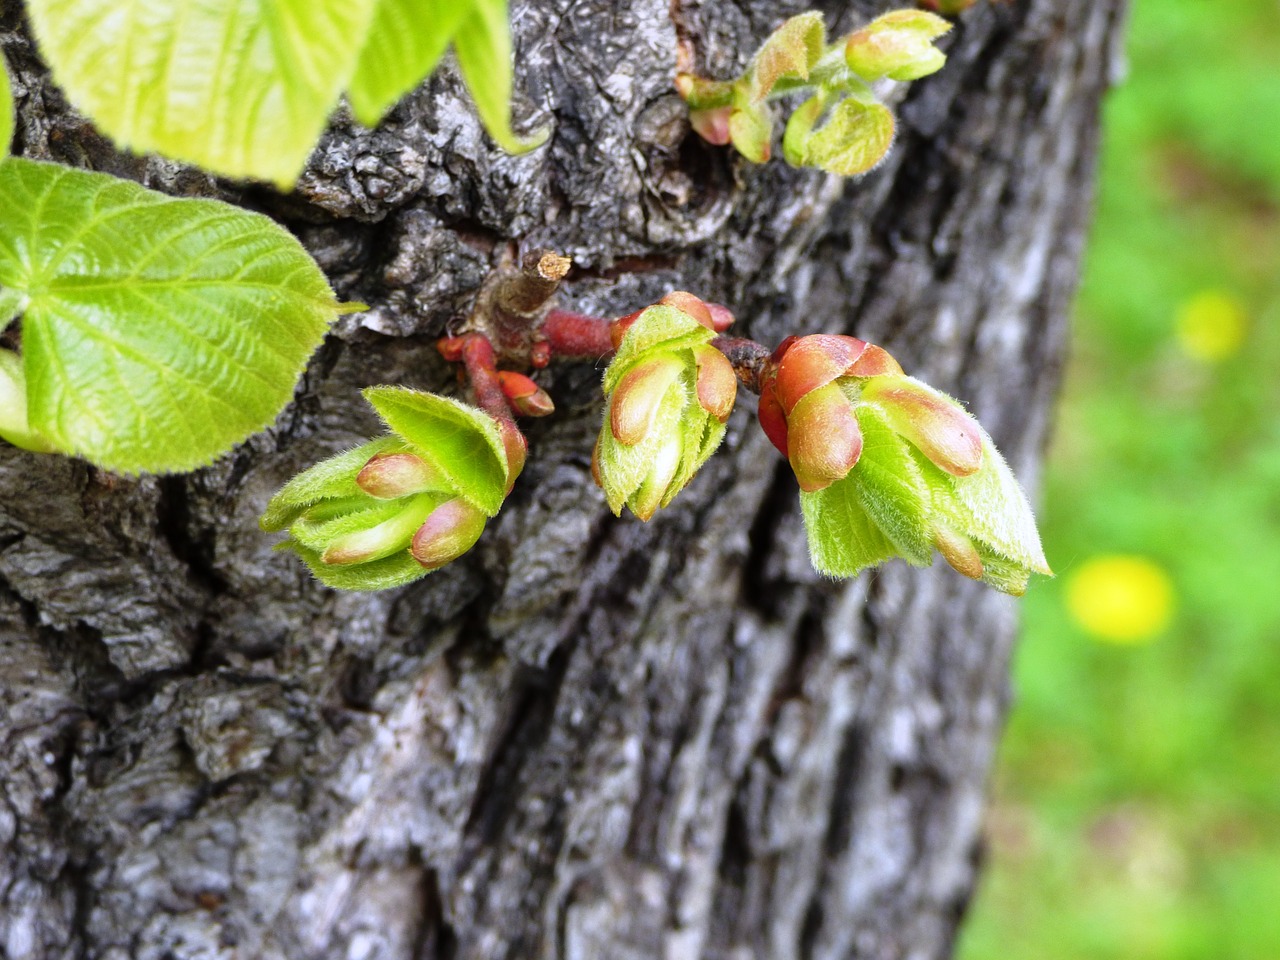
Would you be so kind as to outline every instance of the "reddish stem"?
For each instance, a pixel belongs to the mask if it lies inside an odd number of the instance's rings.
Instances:
[[[557,356],[595,360],[611,354],[616,350],[611,335],[611,321],[605,319],[553,308],[546,315],[541,330],[553,356]]]
[[[502,388],[496,367],[496,355],[492,344],[484,334],[468,333],[457,337],[444,338],[438,342],[438,349],[447,360],[463,362],[468,381],[479,406],[496,419],[509,421],[513,419],[508,400]]]

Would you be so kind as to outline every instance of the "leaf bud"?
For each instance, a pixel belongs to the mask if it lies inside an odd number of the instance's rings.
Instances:
[[[946,56],[933,45],[933,41],[951,29],[951,23],[936,15],[922,10],[899,10],[885,14],[850,35],[846,40],[845,61],[855,74],[869,81],[887,77],[894,80],[909,81],[934,73],[945,64]]]
[[[396,387],[374,387],[364,394],[393,433],[327,459],[291,479],[271,500],[261,520],[263,529],[288,531],[284,547],[298,554],[321,582],[338,589],[377,590],[409,583],[465,553],[477,541],[487,519],[498,511],[525,460],[525,440],[511,420],[500,421],[473,407],[441,397]]]
[[[984,430],[954,399],[903,373],[896,361],[882,349],[851,336],[818,335],[787,339],[774,354],[762,378],[758,419],[772,442],[788,458],[797,477],[813,563],[820,572],[843,578],[896,556],[918,566],[930,565],[935,550],[960,573],[1016,595],[1024,591],[1031,572],[1050,574],[1027,498]]]
[[[606,408],[604,422],[593,454],[592,473],[615,515],[626,505],[644,521],[673,499],[720,443],[736,396],[737,382],[730,361],[710,344],[724,318],[691,294],[679,292],[668,295],[661,303],[647,309],[626,326],[617,353],[605,373]]]

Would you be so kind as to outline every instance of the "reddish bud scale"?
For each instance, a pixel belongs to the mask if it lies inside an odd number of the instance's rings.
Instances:
[[[730,106],[709,109],[691,110],[689,116],[690,125],[697,134],[711,146],[725,146],[731,142],[732,136],[730,123],[733,111]]]
[[[716,303],[707,303],[706,305],[711,315],[712,325],[712,329],[719,333],[724,333],[735,322],[735,318],[732,312],[726,306]]]
[[[694,319],[701,325],[709,329],[715,330],[712,314],[706,303],[694,295],[685,291],[672,291],[660,299],[659,304],[676,308]]]
[[[820,334],[800,338],[793,342],[780,360],[776,377],[777,397],[788,417],[802,397],[846,375],[867,348],[867,342],[852,337]]]
[[[983,459],[982,436],[976,422],[953,402],[904,377],[885,377],[869,380],[863,392],[863,399],[876,405],[885,416],[894,430],[913,444],[938,467],[957,477],[971,476],[981,468]]]
[[[884,349],[850,336],[821,334],[786,338],[774,352],[761,377],[758,419],[769,440],[790,462],[802,489],[808,492],[818,491],[847,475],[860,458],[863,441],[852,403],[836,381],[845,378],[860,378],[872,383],[876,377],[901,378],[901,367]]]
[[[695,347],[693,351],[698,368],[696,386],[698,400],[703,409],[722,423],[726,422],[732,410],[736,398],[737,380],[733,368],[723,353],[711,346]]]
[[[469,550],[478,539],[484,528],[486,519],[483,513],[459,498],[455,498],[437,506],[416,531],[409,545],[409,550],[414,559],[427,570],[433,570],[457,558]]]
[[[661,356],[637,364],[625,374],[614,391],[609,406],[610,428],[614,437],[622,444],[633,447],[648,435],[666,392],[681,375],[683,367],[679,359],[673,356]]]
[[[609,331],[612,347],[615,352],[619,348],[627,332],[644,311],[640,310],[615,319],[609,323]]]
[[[863,440],[851,403],[837,384],[828,383],[802,397],[787,417],[789,460],[802,490],[809,492],[820,490],[845,477],[858,461],[862,452]]]
[[[443,481],[432,467],[414,453],[388,453],[375,455],[369,460],[356,477],[356,484],[369,495],[381,499],[394,499],[440,487]]]
[[[541,417],[554,412],[554,405],[549,395],[527,376],[513,371],[499,371],[497,374],[498,382],[510,405],[518,413],[526,416]]]

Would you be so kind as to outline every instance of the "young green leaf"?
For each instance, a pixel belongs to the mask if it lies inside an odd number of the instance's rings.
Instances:
[[[816,131],[809,135],[804,146],[804,164],[845,176],[859,175],[872,169],[884,158],[892,145],[895,124],[892,111],[878,103],[866,103],[851,97],[837,104],[826,123]]]
[[[404,450],[406,446],[399,437],[386,436],[362,444],[319,463],[294,477],[273,496],[259,522],[264,531],[272,532],[285,529],[308,507],[324,499],[362,496],[363,492],[356,482],[358,472],[371,458],[379,454]]]
[[[106,175],[14,158],[0,163],[0,286],[25,293],[22,345],[31,427],[56,447],[121,473],[179,471],[203,465],[271,422],[290,399],[302,368],[341,309],[322,273],[294,237],[267,218],[214,200],[172,198]]]
[[[783,140],[784,157],[787,163],[796,167],[804,166],[810,137],[813,129],[826,107],[828,94],[825,88],[819,88],[815,94],[794,110],[786,125]]]
[[[455,52],[463,75],[484,125],[497,144],[509,153],[523,153],[540,146],[550,135],[550,128],[544,127],[522,139],[511,128],[509,119],[512,84],[512,53],[506,0],[475,0],[469,16],[462,21],[454,38]]]
[[[772,115],[766,105],[756,105],[744,102],[740,105],[736,103],[729,117],[728,123],[730,139],[737,150],[750,161],[757,163],[767,162],[771,154],[772,124]]]
[[[885,76],[895,80],[908,81],[917,79],[935,72],[945,64],[946,56],[932,43],[953,28],[949,22],[934,14],[919,10],[897,10],[884,15],[850,35],[846,40],[845,59],[850,69],[865,80],[875,80]]]
[[[431,73],[448,47],[463,20],[473,10],[470,0],[378,0],[370,29],[348,92],[352,110],[358,120],[367,126],[375,126],[390,106]]]
[[[6,156],[9,152],[14,129],[14,108],[9,76],[4,58],[0,54],[0,158]]]
[[[441,474],[459,495],[489,516],[497,514],[506,496],[508,460],[501,434],[494,419],[482,411],[450,399],[401,387],[379,386],[366,389],[363,394],[389,428],[410,444],[418,454]]]
[[[847,479],[852,479],[860,502],[869,516],[897,549],[898,553],[915,565],[926,566],[930,564],[934,547],[931,525],[931,501],[930,492],[906,444],[894,431],[880,412],[862,403],[856,408],[855,415],[863,436],[863,446],[860,460]]]
[[[119,144],[142,153],[152,151],[197,164],[226,176],[264,179],[288,188],[300,173],[338,97],[351,78],[373,14],[375,0],[278,0],[244,3],[233,0],[122,3],[117,0],[28,0],[27,6],[42,54],[71,101]]]
[[[963,522],[967,532],[1017,564],[1044,575],[1052,575],[1042,547],[1031,507],[1026,495],[987,433],[979,427],[982,439],[983,468],[971,476],[951,478],[955,495],[952,514]]]
[[[806,80],[823,53],[825,42],[825,30],[822,13],[810,11],[788,19],[768,37],[755,56],[749,76],[749,92],[751,101],[757,104],[763,101],[776,84],[783,79]]]
[[[277,549],[293,551],[303,560],[316,578],[325,585],[334,589],[357,591],[376,591],[401,586],[422,578],[428,572],[407,550],[370,562],[351,565],[332,565],[323,562],[319,552],[304,546],[296,541],[290,539]]]
[[[816,492],[801,493],[800,497],[811,561],[817,572],[839,578],[852,577],[862,570],[898,556],[898,552],[867,514],[851,475]]]

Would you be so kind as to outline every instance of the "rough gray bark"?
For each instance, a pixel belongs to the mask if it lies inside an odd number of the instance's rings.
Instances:
[[[679,287],[733,305],[747,333],[770,343],[791,332],[847,330],[884,345],[911,371],[966,400],[1034,487],[1088,208],[1099,98],[1108,81],[1122,0],[1022,0],[972,9],[952,38],[948,68],[909,91],[896,150],[880,170],[854,183],[772,164],[752,167],[691,137],[670,87],[678,43],[710,74],[728,77],[797,2],[516,2],[518,115],[526,126],[555,122],[552,145],[522,158],[503,157],[483,137],[449,68],[370,133],[338,118],[294,197],[227,185],[168,163],[119,156],[67,107],[35,58],[13,0],[0,4],[0,42],[17,75],[20,151],[120,173],[173,192],[218,194],[276,214],[297,230],[345,294],[375,305],[335,329],[276,428],[192,477],[121,479],[69,460],[0,449],[0,956],[25,958],[921,958],[946,956],[974,884],[985,781],[1004,710],[1016,604],[943,568],[916,572],[896,563],[847,585],[820,582],[807,567],[793,481],[740,404],[724,448],[672,508],[648,525],[609,516],[588,475],[599,371],[556,365],[544,377],[561,413],[530,427],[531,459],[511,501],[470,556],[419,584],[381,595],[339,595],[318,587],[255,526],[269,493],[298,469],[376,430],[356,388],[390,380],[441,390],[454,381],[432,346],[509,240],[555,248],[575,258],[567,304],[603,316],[629,311]],[[842,31],[890,4],[861,0],[825,10]]]

